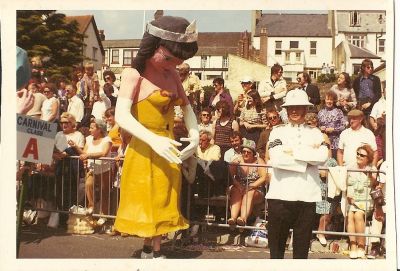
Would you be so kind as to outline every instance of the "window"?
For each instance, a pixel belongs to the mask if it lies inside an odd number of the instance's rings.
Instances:
[[[98,48],[94,47],[92,47],[92,60],[96,61],[97,59],[97,54]]]
[[[378,44],[378,52],[383,53],[385,52],[385,39],[379,39]]]
[[[358,11],[352,11],[350,14],[350,26],[360,26],[360,15]]]
[[[355,75],[359,74],[359,73],[361,69],[361,64],[353,64],[353,75]]]
[[[133,57],[133,50],[123,50],[123,66],[131,66]]]
[[[114,64],[118,64],[119,62],[119,50],[112,50],[112,63]]]
[[[275,55],[281,55],[282,53],[282,41],[275,41]]]
[[[222,66],[223,68],[227,68],[228,66],[228,57],[227,56],[223,56],[222,62]]]
[[[364,35],[348,35],[347,38],[350,43],[358,47],[363,48],[364,48],[365,44],[365,40],[366,36]]]
[[[108,50],[105,50],[104,63],[104,64],[108,65],[109,59],[108,54]]]
[[[286,52],[285,55],[285,60],[286,62],[290,62],[290,52]]]
[[[300,52],[296,52],[296,62],[300,62],[301,60],[301,53]]]
[[[310,41],[310,55],[316,55],[317,47],[317,41]]]
[[[207,63],[207,56],[201,56],[201,68],[205,68]]]
[[[298,49],[299,47],[299,41],[290,41],[290,49]]]

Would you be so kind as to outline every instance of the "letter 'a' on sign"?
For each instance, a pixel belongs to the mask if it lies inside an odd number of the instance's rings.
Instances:
[[[38,160],[38,146],[37,139],[35,138],[30,138],[27,144],[22,156],[25,158],[28,158],[29,155],[33,155],[33,159]]]

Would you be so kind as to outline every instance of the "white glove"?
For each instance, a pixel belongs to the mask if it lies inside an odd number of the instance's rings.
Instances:
[[[186,128],[187,128],[189,137],[185,138],[182,138],[179,140],[189,142],[189,145],[182,150],[181,153],[180,158],[182,161],[185,160],[193,154],[196,150],[199,143],[199,134],[196,116],[195,115],[189,103],[188,105],[182,106],[182,108],[184,116],[184,120]]]
[[[159,155],[171,163],[181,164],[182,160],[178,157],[182,154],[176,147],[181,145],[181,143],[167,137],[160,136],[155,134],[149,130],[136,120],[132,115],[130,111],[131,110],[132,102],[129,98],[121,97],[121,96],[117,99],[115,115],[115,119],[119,126],[127,131],[137,138],[141,140],[147,144]]]

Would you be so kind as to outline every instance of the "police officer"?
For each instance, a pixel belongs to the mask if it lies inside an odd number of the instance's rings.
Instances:
[[[293,258],[302,259],[307,258],[315,216],[316,202],[321,200],[320,180],[318,170],[318,165],[323,165],[328,157],[328,148],[325,144],[323,136],[318,128],[313,128],[305,124],[305,116],[307,112],[307,107],[312,105],[309,101],[307,93],[300,89],[295,89],[287,92],[286,101],[282,106],[287,108],[289,123],[276,126],[272,130],[267,144],[270,156],[269,162],[272,167],[270,186],[266,197],[268,204],[268,235],[271,259],[284,259],[285,246],[290,229],[293,229]]]

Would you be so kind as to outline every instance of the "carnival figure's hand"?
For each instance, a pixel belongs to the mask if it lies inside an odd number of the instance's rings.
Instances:
[[[150,147],[158,154],[165,159],[171,163],[176,163],[181,165],[182,161],[179,157],[181,156],[181,152],[175,147],[180,146],[181,146],[181,143],[167,137],[157,136],[156,140],[151,140],[149,143]]]
[[[34,103],[34,97],[32,92],[26,89],[22,89],[17,92],[17,113],[21,114],[25,114],[33,107]]]
[[[198,133],[196,137],[196,135],[190,137],[184,138],[179,139],[184,142],[189,142],[189,145],[182,150],[181,153],[180,159],[183,161],[190,157],[196,150],[199,142],[199,138]]]

